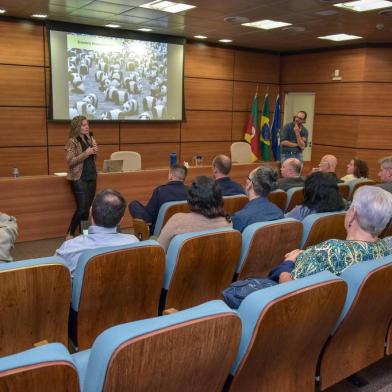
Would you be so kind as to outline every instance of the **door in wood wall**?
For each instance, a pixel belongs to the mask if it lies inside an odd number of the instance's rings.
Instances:
[[[283,124],[293,121],[293,117],[299,112],[297,111],[303,110],[307,112],[307,117],[305,125],[309,132],[308,139],[308,143],[303,153],[304,157],[304,161],[311,161],[312,139],[313,127],[314,113],[315,97],[315,93],[299,92],[291,92],[285,94],[284,113],[284,120]]]

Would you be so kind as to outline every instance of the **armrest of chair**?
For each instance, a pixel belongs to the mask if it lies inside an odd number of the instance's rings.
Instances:
[[[143,220],[144,219],[134,218],[133,221],[134,235],[139,238],[140,241],[147,240],[150,236],[150,229],[151,223],[148,223]]]

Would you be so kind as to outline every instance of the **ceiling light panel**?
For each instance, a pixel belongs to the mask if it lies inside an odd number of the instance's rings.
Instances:
[[[241,24],[244,26],[257,28],[266,30],[273,29],[281,27],[293,25],[291,23],[281,22],[282,21],[264,20],[260,20],[258,21]]]
[[[321,36],[317,38],[321,39],[335,41],[344,41],[349,40],[360,39],[364,37],[346,34],[333,34],[335,35]]]
[[[342,3],[338,3],[334,4],[334,6],[352,11],[359,12],[364,12],[378,9],[387,8],[392,6],[392,2],[391,1],[381,0],[360,0],[358,1],[354,1]]]
[[[195,8],[195,6],[183,3],[177,3],[169,1],[164,1],[158,0],[146,4],[140,5],[140,7],[145,8],[157,10],[165,12],[174,13],[185,11],[190,9]]]

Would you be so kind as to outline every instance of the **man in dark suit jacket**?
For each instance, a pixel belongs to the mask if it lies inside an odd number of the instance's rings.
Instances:
[[[176,164],[170,167],[168,178],[169,182],[167,184],[159,186],[155,188],[151,197],[146,206],[144,206],[137,200],[131,202],[128,206],[129,211],[132,217],[142,219],[148,223],[151,223],[150,232],[153,233],[155,224],[157,219],[160,207],[166,202],[187,200],[188,189],[184,184],[187,173],[187,169],[184,165]]]
[[[302,167],[302,163],[299,159],[295,158],[290,158],[285,160],[282,164],[281,169],[281,174],[282,178],[278,179],[278,189],[281,189],[285,191],[293,187],[299,187],[304,186],[304,180],[301,176]]]
[[[232,164],[231,159],[225,155],[217,155],[213,160],[212,165],[213,177],[220,188],[223,196],[231,196],[241,194],[245,194],[243,187],[239,184],[231,180],[229,176]]]

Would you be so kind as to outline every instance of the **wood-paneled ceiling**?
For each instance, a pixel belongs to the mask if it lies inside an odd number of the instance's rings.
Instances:
[[[172,14],[138,7],[150,0],[48,0],[0,0],[0,7],[8,10],[5,15],[31,19],[32,13],[44,13],[49,15],[48,19],[60,21],[100,26],[110,23],[115,23],[128,30],[136,30],[143,27],[153,29],[154,33],[181,36],[192,38],[195,34],[207,35],[209,43],[224,38],[232,39],[235,46],[278,51],[294,51],[362,43],[392,43],[392,16],[379,15],[379,11],[360,13],[339,9],[333,6],[334,1],[322,0],[186,0],[182,1],[197,7],[181,14]],[[305,28],[302,32],[285,31],[281,29],[261,30],[226,22],[223,19],[230,16],[241,16],[253,21],[261,19],[271,19],[291,23],[296,27]],[[338,43],[317,39],[317,36],[344,33],[362,36],[364,39]],[[322,16],[318,12],[333,11],[332,15]]]

